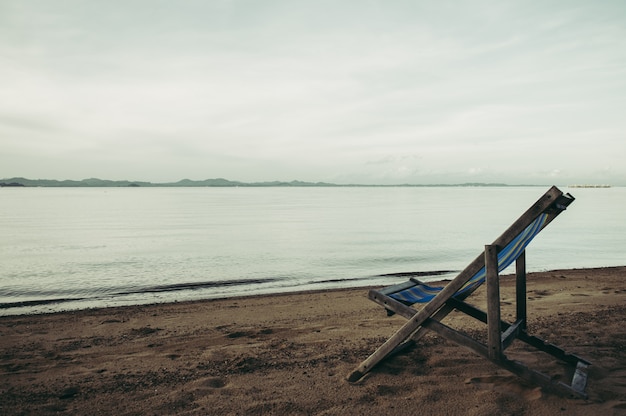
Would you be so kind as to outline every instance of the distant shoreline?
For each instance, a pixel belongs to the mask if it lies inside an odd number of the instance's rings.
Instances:
[[[572,188],[610,188],[613,186],[606,184],[585,184],[583,185],[570,185],[567,187]]]
[[[385,185],[369,184],[339,184],[323,182],[309,182],[296,180],[287,181],[243,182],[219,178],[200,180],[183,179],[179,181],[159,183],[153,182],[121,180],[117,181],[94,178],[79,180],[32,179],[19,177],[0,179],[0,187],[526,187],[530,186],[534,187],[549,186],[545,184],[531,184],[511,185],[503,183],[491,183],[473,182],[453,184],[389,184]]]

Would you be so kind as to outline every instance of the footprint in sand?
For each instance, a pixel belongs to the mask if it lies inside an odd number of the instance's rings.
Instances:
[[[221,388],[225,387],[227,383],[226,382],[223,378],[215,377],[211,377],[204,380],[202,380],[201,384],[206,387],[215,388]]]
[[[194,382],[192,388],[196,393],[203,394],[212,394],[216,390],[222,389],[227,387],[227,382],[224,378],[218,377],[209,377],[207,378],[201,379]]]

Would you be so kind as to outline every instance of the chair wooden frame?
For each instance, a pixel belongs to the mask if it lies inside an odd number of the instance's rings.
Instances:
[[[571,195],[562,193],[558,188],[552,187],[499,237],[491,244],[485,246],[485,250],[454,279],[447,284],[433,299],[418,310],[390,296],[395,289],[370,290],[369,298],[388,310],[409,320],[347,377],[350,382],[357,382],[378,363],[415,342],[430,330],[449,340],[472,350],[501,367],[532,383],[554,392],[586,399],[587,369],[589,362],[537,337],[527,334],[526,271],[525,250],[515,259],[516,267],[516,320],[512,323],[501,320],[498,262],[498,252],[505,247],[540,215],[548,214],[542,230],[575,200]],[[508,359],[504,352],[515,339],[519,340],[564,362],[572,371],[572,381],[568,384],[554,380],[550,376],[530,368],[521,362]],[[455,309],[487,324],[487,345],[442,323],[442,319]],[[484,266],[486,271],[487,299],[487,312],[483,311],[464,301],[478,286],[462,293],[457,293]]]

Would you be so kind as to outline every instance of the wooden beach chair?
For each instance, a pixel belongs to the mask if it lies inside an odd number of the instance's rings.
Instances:
[[[563,394],[586,398],[587,369],[589,362],[537,337],[527,333],[526,277],[525,248],[536,235],[573,202],[574,198],[553,186],[526,211],[498,238],[490,245],[458,275],[444,287],[434,287],[412,279],[405,283],[369,292],[369,298],[381,305],[391,314],[395,313],[409,319],[406,323],[347,377],[350,382],[357,382],[378,363],[385,358],[398,352],[421,338],[427,330],[431,330],[447,339],[472,350],[501,367],[543,388]],[[504,351],[516,339],[565,363],[572,375],[570,384],[555,380],[543,373],[532,369],[521,362],[507,358]],[[516,320],[511,323],[501,320],[499,284],[499,272],[514,262],[516,263]],[[487,324],[487,345],[465,334],[442,323],[442,319],[455,309]],[[470,295],[485,281],[487,285],[487,312],[465,302],[466,298]],[[411,306],[419,303],[425,305],[419,310]]]

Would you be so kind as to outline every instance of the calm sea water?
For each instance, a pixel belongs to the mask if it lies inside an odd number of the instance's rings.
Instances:
[[[465,188],[345,187],[339,188],[0,188],[0,258],[0,315],[46,312],[60,310],[271,293],[315,289],[392,284],[406,279],[392,274],[421,271],[433,275],[430,280],[454,277],[542,194],[548,187]],[[527,252],[528,270],[536,271],[552,269],[626,265],[626,188],[590,189],[562,189],[573,194],[577,201],[533,241]],[[434,277],[436,271],[448,271]]]

